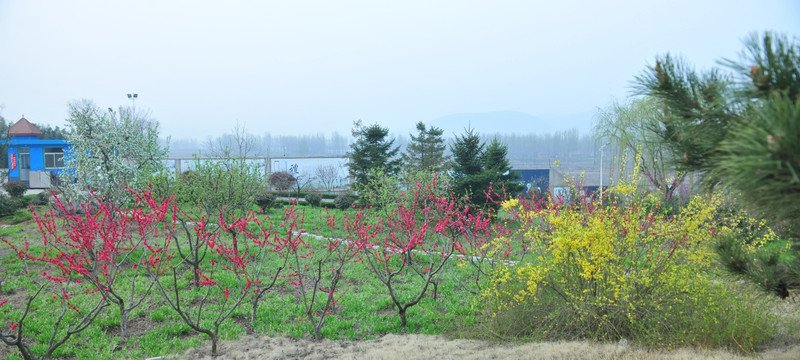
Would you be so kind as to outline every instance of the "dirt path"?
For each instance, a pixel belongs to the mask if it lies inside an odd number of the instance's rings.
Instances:
[[[440,336],[418,335],[396,335],[390,334],[378,339],[366,341],[336,341],[326,340],[315,342],[308,339],[274,338],[257,335],[244,336],[238,340],[221,342],[220,357],[210,357],[210,343],[188,351],[181,356],[165,357],[175,359],[240,359],[377,359],[385,360],[396,359],[456,359],[460,360],[479,359],[671,359],[765,359],[792,360],[800,359],[800,344],[790,347],[771,349],[754,356],[743,356],[720,350],[688,349],[681,349],[673,351],[655,351],[617,344],[610,344],[587,342],[527,343],[507,343],[501,344],[483,341],[458,339],[451,341]]]

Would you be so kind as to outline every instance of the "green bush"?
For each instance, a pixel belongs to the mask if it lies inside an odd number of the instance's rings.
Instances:
[[[202,159],[196,158],[194,171],[186,171],[176,180],[175,191],[179,202],[202,206],[205,211],[213,215],[224,208],[240,214],[251,209],[255,196],[264,187],[263,178],[257,167],[248,163],[243,159]]]
[[[3,183],[3,187],[8,194],[12,197],[18,199],[22,197],[28,189],[28,185],[21,181],[11,181],[4,184]]]
[[[716,250],[724,267],[729,271],[743,276],[766,291],[784,299],[790,296],[790,290],[800,288],[800,256],[792,247],[792,242],[788,240],[773,240],[761,246],[756,247],[750,246],[731,234],[725,234],[718,240]]]
[[[339,195],[332,193],[321,193],[305,191],[295,192],[297,191],[271,191],[278,197],[284,197],[291,198],[295,197],[304,198],[308,195],[314,193],[319,194],[322,199],[328,199],[333,200]]]
[[[757,220],[752,218],[742,209],[732,208],[722,212],[722,225],[716,230],[720,235],[716,243],[715,251],[719,257],[719,261],[729,272],[741,275],[763,289],[782,298],[788,298],[792,289],[800,288],[800,243],[779,238],[767,224],[765,220]]]
[[[263,191],[255,195],[255,204],[265,211],[272,207],[275,203],[277,198],[275,194],[271,192]]]
[[[505,336],[552,340],[589,339],[603,341],[626,339],[648,346],[700,346],[727,347],[750,353],[769,339],[771,319],[765,309],[749,305],[753,301],[737,290],[728,288],[714,276],[713,229],[718,226],[713,216],[720,202],[719,197],[694,198],[677,216],[658,215],[643,205],[641,199],[624,206],[594,207],[577,200],[571,205],[548,204],[542,209],[523,209],[517,199],[503,202],[503,209],[510,214],[516,214],[518,229],[513,235],[498,237],[486,246],[500,250],[520,246],[510,241],[523,240],[534,257],[495,268],[486,287],[481,290],[481,301],[486,311],[488,325],[494,333]],[[635,195],[635,189],[620,189],[620,197]]]
[[[17,212],[21,208],[25,206],[24,201],[20,198],[14,198],[4,194],[0,194],[0,217],[3,217],[11,215]]]
[[[179,190],[176,185],[178,181],[177,179],[176,172],[172,169],[165,169],[152,174],[148,181],[149,186],[152,190],[153,194],[156,199],[166,198],[171,196]]]
[[[297,181],[296,177],[290,173],[285,171],[279,171],[271,174],[268,179],[268,183],[280,191],[286,191],[292,187]]]
[[[289,198],[300,197],[304,197],[309,193],[304,191],[299,192],[295,191],[272,191],[279,197],[285,197]]]
[[[30,205],[38,206],[42,206],[49,205],[49,200],[50,192],[48,191],[43,191],[32,196],[32,197],[29,201]]]
[[[341,194],[334,199],[334,205],[337,209],[341,210],[345,210],[351,207],[356,201],[358,199],[356,195],[349,193]]]
[[[305,196],[305,200],[309,205],[317,207],[320,206],[322,200],[322,196],[320,194],[314,193],[310,193]]]
[[[304,200],[299,200],[298,202],[297,198],[290,198],[288,199],[278,199],[273,203],[273,207],[284,207],[292,205],[296,205],[301,206],[310,205]]]
[[[176,180],[174,186],[176,189],[176,195],[179,202],[184,202],[197,203],[199,202],[198,198],[202,196],[201,192],[202,186],[202,178],[195,172],[191,170],[187,170],[180,174],[180,175]]]

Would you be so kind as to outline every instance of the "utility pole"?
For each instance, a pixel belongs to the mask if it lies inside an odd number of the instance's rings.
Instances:
[[[603,145],[600,148],[600,191],[600,198],[602,202],[603,192],[603,167],[604,163],[603,160],[604,148],[610,144],[610,142],[608,142]]]
[[[135,113],[135,101],[138,97],[138,94],[136,93],[128,93],[127,96],[132,102],[132,108],[134,115]]]

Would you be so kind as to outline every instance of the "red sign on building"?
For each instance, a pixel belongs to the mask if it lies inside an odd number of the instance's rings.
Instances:
[[[16,154],[10,154],[10,169],[14,170],[15,169],[17,168],[16,159]]]

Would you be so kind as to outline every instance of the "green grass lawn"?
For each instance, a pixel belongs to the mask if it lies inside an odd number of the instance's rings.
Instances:
[[[470,264],[470,256],[453,256],[436,280],[437,288],[429,287],[419,304],[407,310],[407,327],[401,326],[400,317],[386,287],[374,274],[365,257],[348,259],[335,294],[338,301],[330,312],[321,331],[323,338],[335,340],[364,340],[377,338],[387,334],[450,334],[458,336],[485,337],[487,316],[476,290],[488,280],[484,274],[476,284],[476,267]],[[287,264],[279,253],[268,251],[250,259],[250,267],[260,261],[267,270],[260,279],[268,282],[278,266],[285,266],[274,287],[263,296],[252,320],[251,292],[220,326],[220,340],[232,340],[247,334],[312,338],[314,332],[305,309],[301,291],[292,272],[319,266],[323,281],[317,286],[327,287],[333,273],[328,270],[334,263],[316,263],[305,255],[327,253],[330,239],[344,236],[327,224],[328,214],[335,215],[339,223],[344,215],[342,211],[317,207],[299,206],[297,214],[309,248]],[[103,308],[99,316],[84,330],[73,335],[52,354],[57,358],[96,359],[123,358],[139,359],[180,353],[209,341],[208,337],[191,328],[154,288],[129,315],[129,338],[122,338],[119,308],[113,305]],[[58,274],[58,268],[30,261],[21,261],[6,243],[0,243],[0,301],[9,300],[0,310],[0,331],[10,335],[13,322],[18,322],[29,296],[38,290],[44,273]],[[206,328],[211,327],[213,320],[223,309],[232,309],[223,289],[231,288],[231,300],[244,288],[233,272],[206,273],[218,283],[209,287],[194,285],[195,274],[178,255],[167,264],[176,269],[176,287],[184,310]],[[34,299],[24,324],[24,337],[37,357],[44,354],[62,308],[61,297],[48,286]],[[30,254],[55,253],[43,246],[41,231],[29,215],[18,215],[0,222],[0,237],[20,249],[28,243]],[[73,277],[67,284],[71,290],[69,303],[81,312],[66,311],[62,323],[75,323],[100,300],[96,294],[86,292],[86,283],[78,284]],[[144,290],[156,277],[143,270],[129,268],[117,276],[119,292],[126,293],[133,287]],[[396,296],[402,303],[412,299],[424,283],[418,275],[400,275],[394,282]],[[278,236],[286,236],[284,208],[273,208],[260,214],[259,218],[267,217],[264,226],[276,230]],[[0,347],[0,358],[11,359],[22,358],[15,347]],[[167,295],[176,294],[166,286],[172,284],[172,271],[168,270],[156,278],[167,287]],[[789,326],[777,335],[797,342],[796,326]],[[147,257],[145,250],[136,250],[125,259],[129,262]],[[520,245],[512,240],[510,259],[519,261]],[[212,258],[225,262],[224,258],[214,254],[201,260],[206,270]],[[512,312],[508,323],[528,326]],[[182,230],[176,241],[185,245],[188,240]],[[389,266],[395,269],[401,265],[398,259],[392,259]],[[718,281],[733,284],[736,280],[720,276]],[[527,256],[525,263],[548,260]],[[439,256],[416,252],[415,257]],[[492,262],[479,262],[487,271]],[[753,293],[753,299],[764,299],[764,295]],[[62,328],[55,338],[65,335]],[[318,292],[327,298],[326,289]],[[543,309],[545,314],[557,310]],[[256,230],[255,224],[250,224],[250,230]],[[356,209],[348,209],[352,216]]]
[[[443,274],[434,300],[432,287],[420,303],[408,311],[408,328],[401,327],[399,318],[385,286],[372,274],[365,262],[350,262],[347,266],[337,293],[341,297],[321,331],[325,338],[340,340],[372,339],[390,333],[443,334],[475,321],[474,296],[450,279],[469,276],[469,267],[448,267],[448,274]],[[154,291],[131,313],[129,322],[130,338],[122,339],[119,326],[119,309],[114,306],[107,306],[89,327],[72,337],[54,353],[54,357],[71,357],[83,359],[142,358],[178,353],[199,345],[205,338],[185,324],[174,310],[166,304],[162,296]],[[290,284],[290,279],[279,277],[275,288],[265,295],[259,304],[254,321],[250,321],[251,304],[246,300],[220,328],[220,339],[235,339],[247,333],[258,333],[299,337],[309,336],[311,329],[298,296],[298,288]],[[9,299],[9,303],[0,308],[0,323],[4,332],[10,331],[10,322],[17,322],[22,312],[26,297],[38,288],[33,280],[41,280],[39,274],[46,269],[39,264],[25,264],[2,243],[0,278],[3,283],[0,298]],[[46,289],[32,303],[31,309],[24,323],[24,336],[30,342],[32,351],[40,356],[45,350],[60,308],[60,302]],[[44,250],[36,222],[28,221],[6,226],[0,230],[1,235],[17,247],[29,241],[31,253],[40,253]],[[304,228],[308,233],[325,236],[335,235],[326,224],[327,215],[324,209],[303,207],[305,214]],[[181,297],[188,299],[201,296],[204,290],[191,285],[192,273],[179,273]],[[98,300],[94,295],[77,293],[69,299],[77,308],[85,309]],[[419,279],[409,279],[397,287],[400,298],[409,298],[421,283]],[[326,239],[307,236],[307,240],[314,251],[323,252],[329,245]],[[9,346],[0,349],[0,358],[19,359],[19,352]],[[274,227],[278,227],[282,218],[282,209],[271,209],[268,214]],[[266,264],[278,263],[281,259],[275,254],[267,254]],[[211,301],[207,303],[208,314],[214,314],[219,305]],[[149,280],[140,272],[137,280],[140,287]],[[230,281],[231,287],[236,285],[234,278],[218,277],[220,282]],[[76,319],[79,314],[69,311],[64,320]]]

